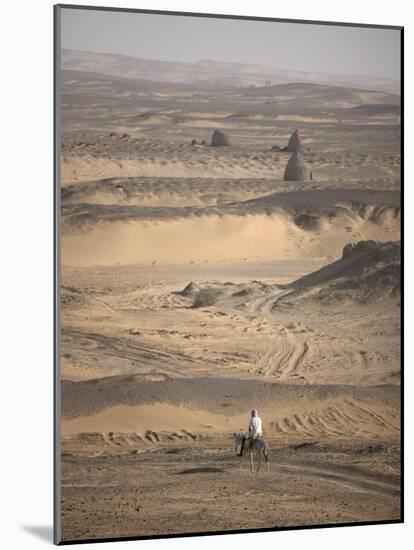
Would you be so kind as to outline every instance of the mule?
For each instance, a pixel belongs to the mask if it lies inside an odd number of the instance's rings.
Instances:
[[[252,438],[246,439],[244,445],[244,449],[241,449],[242,453],[239,465],[239,469],[241,468],[244,457],[247,452],[250,454],[251,472],[253,472],[254,468],[253,458],[253,454],[257,454],[259,461],[258,466],[256,472],[259,472],[261,465],[262,456],[264,457],[266,464],[268,473],[270,471],[269,466],[269,450],[268,445],[264,438],[260,437],[258,438]],[[236,454],[241,445],[243,438],[243,434],[238,434],[234,433],[235,443],[235,450]]]

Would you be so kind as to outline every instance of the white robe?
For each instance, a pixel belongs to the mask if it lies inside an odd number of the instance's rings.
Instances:
[[[256,416],[251,418],[249,426],[249,431],[246,435],[246,437],[256,438],[262,436],[262,422],[260,418],[261,417]]]

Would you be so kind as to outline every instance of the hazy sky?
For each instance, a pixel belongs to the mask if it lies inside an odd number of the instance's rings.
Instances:
[[[400,79],[400,34],[398,30],[347,27],[288,23],[221,19],[72,9],[62,9],[62,25],[61,44],[63,48],[128,55],[140,58],[190,62],[205,59],[269,65],[277,69],[317,72],[336,74],[378,76]]]

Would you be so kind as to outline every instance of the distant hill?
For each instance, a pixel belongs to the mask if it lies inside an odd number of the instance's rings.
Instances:
[[[397,95],[385,92],[362,89],[305,82],[294,82],[292,83],[245,89],[243,95],[258,98],[266,98],[275,102],[280,106],[288,102],[292,108],[296,102],[298,108],[305,106],[309,108],[322,105],[326,108],[349,108],[360,107],[360,105],[380,104],[385,105],[399,106],[401,98]]]
[[[171,62],[157,60],[141,59],[129,56],[105,53],[99,53],[62,49],[61,54],[61,68],[66,69],[99,73],[131,79],[140,79],[167,82],[192,83],[201,87],[223,86],[228,87],[269,86],[291,82],[311,82],[364,89],[377,90],[392,93],[399,93],[399,81],[384,78],[355,75],[331,75],[320,73],[279,70],[275,68],[263,65],[225,62],[210,60],[201,60],[193,63]]]
[[[367,116],[377,116],[396,115],[400,115],[401,108],[399,104],[392,104],[375,103],[371,104],[361,105],[349,109],[348,114],[362,115]]]
[[[83,70],[71,70],[63,69],[61,72],[61,81],[64,88],[68,89],[72,88],[77,90],[92,91],[96,94],[96,90],[100,90],[103,94],[105,90],[112,95],[128,91],[129,92],[148,90],[154,91],[167,90],[183,90],[188,89],[188,84],[169,82],[160,82],[147,79],[129,78],[118,76],[113,76],[108,74]]]

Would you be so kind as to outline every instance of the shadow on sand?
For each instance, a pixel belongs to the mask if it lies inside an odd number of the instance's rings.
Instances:
[[[220,468],[212,467],[196,467],[198,468],[193,468],[184,470],[177,472],[176,471],[176,475],[192,474],[201,473],[222,472],[226,471]]]

